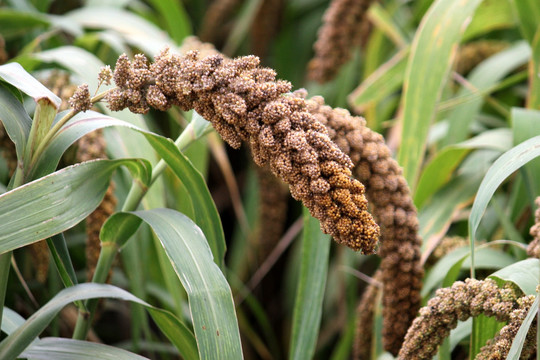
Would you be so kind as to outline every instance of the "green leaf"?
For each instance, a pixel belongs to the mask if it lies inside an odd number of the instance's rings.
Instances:
[[[238,327],[232,295],[228,284],[219,268],[212,260],[212,254],[202,231],[185,215],[170,209],[155,209],[126,213],[117,213],[111,218],[122,217],[129,222],[128,216],[137,217],[145,221],[153,230],[161,243],[188,295],[192,319],[201,359],[242,359],[242,352]],[[108,231],[108,227],[118,222],[111,220],[105,224],[100,236],[102,241],[114,241],[114,231]]]
[[[512,127],[514,140],[514,144],[516,145],[525,141],[532,137],[540,135],[540,111],[520,108],[512,108],[511,113]],[[540,183],[536,180],[536,176],[540,171],[540,159],[533,160],[522,168],[522,172],[531,188],[532,193],[530,193],[531,200],[540,194]]]
[[[52,359],[59,360],[94,360],[98,359],[103,360],[142,360],[147,358],[113,346],[86,341],[77,340],[62,338],[55,338],[51,337],[42,339],[27,348],[20,356],[26,358],[33,360],[48,360]]]
[[[49,26],[49,22],[43,14],[24,11],[18,11],[7,8],[2,8],[0,11],[0,33],[5,39],[9,39],[28,34],[31,30],[39,28],[44,28]]]
[[[16,329],[24,324],[25,320],[22,316],[17,313],[9,308],[5,307],[3,309],[2,323],[1,326],[1,330],[8,335],[15,331]]]
[[[22,160],[27,139],[29,135],[32,121],[20,102],[4,87],[0,85],[0,118],[10,138],[15,144],[18,159]]]
[[[51,140],[43,155],[31,171],[33,177],[43,176],[54,170],[65,150],[78,139],[87,133],[101,128],[113,126],[134,130],[144,135],[150,144],[166,162],[182,182],[188,191],[195,211],[195,220],[202,229],[208,240],[216,262],[222,267],[226,250],[225,239],[219,215],[203,177],[171,140],[152,133],[124,121],[91,111],[78,114],[65,125],[60,130]],[[201,118],[193,118],[196,123],[194,135],[199,136],[206,132],[208,122]]]
[[[510,28],[515,26],[515,21],[511,7],[511,6],[508,0],[492,0],[488,1],[483,1],[478,8],[474,15],[463,36],[463,40],[466,41],[498,29]]]
[[[472,176],[468,174],[457,176],[453,179],[432,197],[431,201],[424,206],[419,213],[420,233],[423,240],[422,253],[431,253],[431,251],[441,238],[446,234],[448,229],[454,220],[456,215],[464,208],[470,205],[478,187],[481,181],[481,175]]]
[[[415,205],[420,209],[431,196],[445,184],[450,180],[454,171],[470,151],[481,148],[505,151],[511,147],[511,134],[509,129],[502,128],[500,129],[488,130],[471,139],[458,144],[448,146],[439,151],[429,163],[425,167],[422,172],[414,198]]]
[[[527,63],[531,54],[530,48],[526,42],[520,42],[515,45],[507,49],[496,54],[484,61],[472,71],[468,79],[469,86],[473,86],[474,90],[464,87],[458,92],[457,97],[465,97],[475,94],[480,94],[496,85],[502,79],[508,74],[517,68]],[[479,112],[484,101],[483,96],[476,96],[473,100],[460,105],[453,109],[448,118],[449,124],[449,128],[447,133],[443,140],[443,145],[448,145],[465,140],[469,134],[471,124]]]
[[[511,0],[511,2],[518,15],[520,28],[525,38],[528,42],[532,44],[535,35],[538,30],[538,25],[540,22],[540,3],[536,0]]]
[[[98,73],[100,68],[105,64],[93,54],[81,48],[73,46],[60,46],[52,49],[31,54],[33,57],[47,63],[53,63],[53,62],[62,66],[78,76],[79,80],[89,85],[89,89],[92,94],[95,91],[98,85]],[[103,90],[111,86],[102,85],[101,90]]]
[[[427,135],[431,122],[434,117],[443,86],[446,81],[456,49],[468,19],[482,0],[459,1],[449,0],[436,0],[423,18],[413,41],[409,61],[406,68],[403,99],[403,109],[402,140],[398,156],[398,161],[403,168],[405,177],[414,194],[425,151]]]
[[[320,229],[320,223],[310,215],[306,208],[304,208],[304,228],[302,240],[302,249],[300,269],[300,275],[298,282],[293,315],[292,333],[289,354],[289,359],[300,359],[313,358],[322,314],[322,307],[328,268],[328,261],[330,245],[330,236],[322,233]]]
[[[169,38],[165,32],[143,18],[123,9],[119,9],[111,7],[83,7],[63,15],[85,27],[95,29],[105,29],[112,30],[123,37],[125,41],[149,54],[153,56],[166,47],[171,45],[174,42]]]
[[[442,283],[442,287],[449,287],[457,278],[461,270],[470,268],[470,249],[466,246],[452,251],[439,260],[426,276],[421,294],[424,297],[430,294],[438,286]],[[503,252],[485,247],[476,249],[476,268],[493,269],[497,269],[512,264],[515,259]]]
[[[536,288],[540,282],[540,259],[531,258],[520,261],[505,267],[490,275],[489,277],[498,281],[500,286],[504,282],[511,282],[518,286],[526,295],[532,295],[536,294]]]
[[[4,253],[29,244],[52,236],[73,227],[91,213],[100,203],[109,185],[111,175],[115,169],[122,165],[126,166],[136,178],[147,185],[150,179],[150,166],[147,161],[140,159],[125,159],[123,160],[98,160],[74,165],[66,168],[0,195],[0,253]]]
[[[165,21],[166,28],[168,33],[175,40],[177,44],[181,44],[183,39],[192,33],[190,21],[188,16],[181,2],[173,0],[152,0],[150,1],[159,12]]]
[[[194,336],[190,332],[175,316],[168,312],[154,307],[134,296],[126,291],[111,285],[90,283],[86,283],[67,288],[61,291],[52,299],[31,316],[23,325],[19,327],[0,343],[0,358],[8,360],[17,358],[47,326],[52,321],[62,308],[72,302],[87,299],[91,299],[107,297],[125,300],[140,304],[146,308],[158,326],[163,332],[175,345],[181,353],[187,359],[198,359],[197,355]]]
[[[46,175],[55,170],[64,152],[76,141],[83,136],[95,130],[113,126],[120,127],[125,127],[137,130],[141,132],[146,131],[127,122],[110,117],[90,110],[76,115],[65,124],[53,137],[40,158],[30,171],[30,178],[38,178]],[[57,115],[56,122],[66,113],[62,112]]]
[[[47,98],[57,109],[61,103],[61,99],[53,93],[31,75],[18,63],[11,63],[0,66],[0,77],[6,82],[14,86],[34,99],[36,102],[43,98]]]
[[[530,308],[513,341],[510,349],[506,358],[508,360],[515,360],[519,359],[530,327],[533,321],[537,316],[538,311],[540,304],[540,297],[536,296],[534,301]]]
[[[504,325],[504,323],[500,323],[493,317],[489,317],[481,313],[479,316],[473,318],[473,323],[471,336],[470,353],[471,359],[474,359],[479,352],[482,347],[486,345],[486,342],[494,337]]]
[[[533,109],[540,110],[540,74],[538,70],[540,67],[540,27],[538,29],[531,45],[532,49],[532,53],[531,60],[529,66],[529,77],[530,83],[529,90],[527,98],[527,108]]]
[[[155,135],[145,134],[146,138],[159,155],[164,159],[167,164],[180,180],[189,192],[195,213],[195,221],[204,233],[212,251],[216,263],[223,269],[224,257],[226,250],[225,238],[218,211],[207,187],[203,176],[199,173],[185,156],[170,139],[166,139]]]
[[[469,218],[469,237],[471,241],[471,248],[474,248],[476,237],[476,233],[482,217],[490,200],[497,189],[502,182],[515,171],[536,157],[540,155],[540,136],[537,136],[514,147],[499,157],[490,168],[481,183],[474,202]],[[474,267],[474,251],[473,253],[472,262]]]
[[[382,65],[356,88],[348,97],[348,101],[357,113],[363,113],[367,104],[372,102],[380,101],[400,88],[403,82],[407,61],[407,57],[409,53],[408,47],[395,54],[392,58]]]

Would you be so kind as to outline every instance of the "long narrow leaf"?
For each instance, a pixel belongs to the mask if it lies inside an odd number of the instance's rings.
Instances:
[[[61,99],[32,76],[18,63],[10,63],[5,65],[0,66],[0,77],[5,81],[16,87],[33,98],[36,102],[42,98],[47,98],[57,109],[61,103]]]
[[[519,24],[522,32],[525,38],[531,43],[533,42],[535,34],[538,29],[538,25],[540,21],[540,3],[536,0],[511,0],[511,2],[514,7],[519,18]]]
[[[517,262],[511,265],[505,267],[490,275],[489,277],[499,281],[500,282],[511,282],[518,286],[525,294],[530,295],[536,294],[536,288],[540,282],[540,259],[531,258]]]
[[[420,169],[424,155],[428,130],[435,114],[436,105],[447,77],[458,44],[468,19],[482,0],[457,1],[453,0],[438,0],[433,3],[418,29],[412,45],[410,58],[406,69],[403,100],[403,112],[402,141],[398,156],[398,161],[404,170],[404,175],[414,193]]]
[[[32,121],[24,109],[22,105],[7,89],[0,85],[0,120],[3,124],[10,138],[15,144],[18,159],[23,159],[24,150],[31,126]]]
[[[188,295],[191,314],[201,359],[242,359],[242,353],[238,326],[231,292],[229,286],[220,269],[212,260],[212,254],[202,231],[187,216],[170,209],[154,209],[129,213],[118,213],[112,216],[104,226],[100,236],[102,241],[116,241],[113,229],[135,217],[142,219],[152,228],[161,243]]]
[[[219,214],[202,175],[196,170],[189,160],[178,149],[171,140],[161,137],[149,134],[145,134],[147,139],[159,155],[164,159],[171,169],[182,182],[188,191],[194,204],[195,218],[196,223],[200,226],[204,233],[214,256],[214,260],[222,269],[226,250],[225,238]]]
[[[32,360],[48,360],[52,359],[59,360],[94,360],[98,359],[103,360],[143,360],[147,358],[113,346],[91,342],[62,338],[44,338],[32,345],[21,354],[21,356]]]
[[[469,217],[469,237],[471,241],[472,258],[474,267],[474,245],[476,237],[476,233],[482,217],[491,198],[501,183],[510,175],[515,171],[536,157],[540,155],[540,136],[537,136],[514,147],[500,156],[490,168],[484,178],[480,186]]]
[[[45,239],[73,227],[91,213],[100,203],[109,185],[110,178],[114,170],[123,165],[127,167],[142,183],[149,184],[150,166],[147,161],[140,159],[126,159],[122,160],[98,160],[74,165],[66,168],[0,195],[0,250],[1,254],[40,240]]]
[[[292,335],[289,355],[289,359],[300,359],[313,358],[322,314],[322,308],[328,268],[328,260],[331,238],[321,232],[319,221],[310,216],[308,211],[304,207],[304,230],[302,240],[302,250],[300,271],[293,315]]]
[[[0,343],[0,358],[6,360],[15,359],[49,324],[63,307],[72,302],[89,299],[108,297],[134,302],[140,304],[146,308],[152,316],[160,328],[175,344],[183,355],[188,359],[197,359],[197,354],[194,348],[194,340],[193,335],[189,331],[175,316],[168,312],[154,307],[134,296],[126,291],[111,285],[88,283],[74,286],[63,290],[35,313],[21,326],[14,331]]]

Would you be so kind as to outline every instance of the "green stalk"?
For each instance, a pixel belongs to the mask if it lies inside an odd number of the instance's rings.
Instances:
[[[104,283],[106,280],[109,272],[118,250],[118,244],[111,242],[101,243],[101,249],[100,254],[92,282],[97,283]],[[95,311],[99,299],[90,299],[85,302],[86,307],[86,311],[79,310],[77,321],[72,338],[79,340],[85,340],[89,331]]]
[[[142,199],[152,185],[163,172],[166,167],[165,161],[161,158],[152,171],[152,176],[149,186],[145,186],[138,181],[134,181],[126,199],[122,207],[122,212],[135,211],[138,207]],[[92,282],[97,283],[104,283],[106,279],[119,248],[116,243],[102,243],[102,247]],[[80,340],[86,339],[92,320],[97,305],[98,299],[92,299],[85,302],[87,311],[79,311],[75,329],[72,338]],[[207,132],[199,130],[200,121],[197,125],[196,121],[192,120],[174,143],[181,151],[186,149],[191,143]]]

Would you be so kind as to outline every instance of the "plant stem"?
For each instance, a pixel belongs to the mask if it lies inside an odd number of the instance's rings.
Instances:
[[[106,281],[108,274],[116,255],[118,248],[117,244],[112,242],[101,243],[101,249],[100,254],[92,282],[97,283],[103,283]],[[95,311],[99,299],[90,299],[85,302],[86,307],[86,311],[79,310],[76,324],[72,338],[79,340],[85,340],[89,331]]]

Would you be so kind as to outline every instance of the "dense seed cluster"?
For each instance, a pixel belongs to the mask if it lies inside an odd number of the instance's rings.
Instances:
[[[352,55],[353,47],[360,45],[369,30],[369,23],[366,17],[366,13],[373,0],[333,0],[324,15],[323,24],[318,33],[318,38],[314,46],[315,54],[314,58],[309,62],[308,77],[322,83],[331,80],[337,73],[340,67],[348,61]]]
[[[437,289],[435,297],[429,300],[426,306],[420,309],[419,315],[414,321],[408,331],[401,349],[398,355],[398,360],[423,359],[431,359],[437,352],[438,348],[444,339],[449,336],[451,330],[457,326],[458,321],[464,321],[471,317],[475,317],[481,314],[490,317],[494,317],[499,321],[504,322],[508,321],[513,310],[518,308],[519,291],[509,287],[499,288],[493,280],[480,280],[468,279],[463,282],[459,281],[454,283],[452,287]]]
[[[259,208],[259,245],[260,249],[259,254],[259,259],[265,259],[271,251],[276,245],[280,239],[283,233],[287,216],[287,210],[289,194],[287,186],[282,181],[275,177],[267,167],[260,167],[256,169],[259,182],[259,199],[260,203]]]
[[[455,63],[455,71],[463,75],[468,73],[484,60],[508,47],[508,43],[502,41],[486,40],[481,40],[475,42],[469,43],[462,46],[459,50]]]
[[[373,276],[373,281],[366,289],[363,294],[360,302],[356,310],[356,327],[353,348],[352,358],[355,360],[370,359],[371,357],[372,342],[374,330],[374,314],[380,294],[382,290],[382,273],[380,269]]]
[[[104,223],[114,212],[117,204],[117,199],[114,193],[115,184],[111,182],[100,205],[86,218],[86,263],[87,277],[89,281],[92,279],[97,263],[101,249],[101,243],[99,238],[99,234]],[[78,141],[77,160],[81,162],[102,158],[108,158],[105,152],[106,148],[105,141],[101,130],[97,130],[84,136]]]
[[[81,84],[75,91],[73,95],[69,100],[69,105],[75,110],[79,112],[84,112],[91,109],[92,105],[90,93],[87,84]]]
[[[475,360],[505,360],[509,352],[513,342],[526,316],[534,302],[535,297],[531,295],[525,296],[517,300],[518,308],[512,311],[510,314],[508,322],[493,339],[489,340],[485,346],[481,348],[480,352],[475,358]],[[536,358],[536,333],[537,329],[535,320],[533,321],[526,338],[521,354],[520,359],[525,359]]]
[[[202,42],[198,37],[194,36],[189,36],[184,39],[180,48],[180,53],[184,54],[190,51],[198,51],[200,58],[204,58],[213,55],[221,55],[221,53],[215,48],[213,44],[206,42]]]
[[[46,241],[39,241],[28,245],[28,247],[32,260],[33,267],[35,268],[35,273],[36,279],[39,283],[44,284],[48,278],[48,274],[50,261],[50,254],[48,246]]]
[[[527,248],[527,253],[529,257],[540,258],[540,197],[537,197],[535,201],[537,208],[535,212],[535,224],[530,228],[530,233],[533,237],[533,239]]]
[[[260,166],[269,165],[272,172],[289,185],[291,194],[295,199],[300,200],[321,223],[321,230],[333,236],[336,241],[367,254],[374,253],[380,230],[368,212],[363,185],[351,177],[352,162],[331,140],[325,127],[309,113],[304,99],[288,94],[291,86],[287,81],[275,80],[276,73],[271,69],[259,67],[258,57],[250,56],[229,60],[217,55],[199,59],[197,52],[189,52],[184,56],[172,55],[167,50],[157,55],[155,63],[149,65],[144,55],[137,55],[132,63],[124,54],[118,59],[114,73],[114,78],[117,88],[111,92],[108,98],[109,106],[112,110],[120,110],[128,107],[132,112],[145,113],[151,107],[164,111],[174,104],[185,110],[194,109],[211,123],[224,140],[236,149],[245,141],[250,145],[254,160]]]
[[[373,213],[381,227],[381,245],[380,249],[383,290],[383,343],[386,350],[394,354],[399,351],[404,335],[419,309],[421,298],[420,293],[423,274],[420,250],[421,241],[418,235],[418,224],[417,215],[408,186],[397,163],[391,156],[390,151],[381,135],[374,132],[365,126],[365,120],[359,117],[354,117],[345,109],[333,109],[325,104],[323,97],[314,97],[307,101],[309,112],[327,127],[330,137],[345,154],[349,155],[355,165],[353,172],[356,178],[365,184],[367,197],[373,205]],[[296,92],[300,96],[306,95]]]

